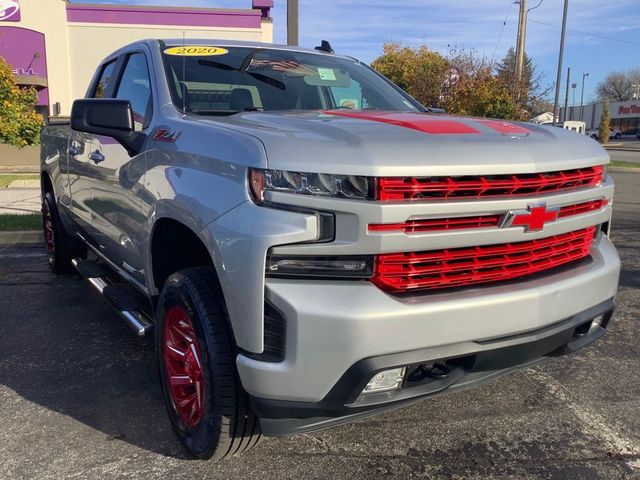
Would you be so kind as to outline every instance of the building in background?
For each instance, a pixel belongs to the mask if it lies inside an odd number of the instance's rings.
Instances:
[[[274,0],[238,0],[238,5],[246,3],[252,8],[238,9],[221,9],[174,7],[158,7],[118,5],[90,5],[59,0],[0,0],[0,55],[10,64],[19,85],[35,87],[39,91],[38,110],[45,115],[66,116],[70,114],[71,106],[74,99],[83,97],[98,64],[109,54],[128,43],[145,38],[180,38],[184,35],[188,38],[202,38],[273,42],[273,28],[270,12]]]
[[[637,134],[640,130],[640,100],[633,100],[622,102],[611,102],[609,106],[611,117],[610,127],[615,130],[619,130],[623,135],[628,134]],[[596,129],[599,127],[601,117],[603,110],[603,102],[589,103],[583,107],[583,114],[582,119],[586,124],[587,130]],[[580,120],[580,107],[576,106],[567,108],[567,113],[566,120]],[[565,115],[564,108],[561,107],[560,118],[565,120]]]

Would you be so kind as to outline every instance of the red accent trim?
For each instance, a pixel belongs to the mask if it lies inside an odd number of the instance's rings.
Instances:
[[[361,111],[326,110],[322,112],[329,115],[379,122],[416,130],[430,134],[480,134],[480,131],[464,123],[458,121],[441,119],[436,116],[428,114],[414,113],[381,112]]]
[[[163,356],[165,364],[167,386],[172,398],[173,405],[181,420],[190,428],[194,427],[202,420],[205,410],[205,379],[204,368],[198,340],[189,315],[183,307],[175,305],[168,310],[165,317],[163,329]]]
[[[485,216],[452,218],[445,218],[422,220],[410,220],[404,223],[388,224],[371,224],[367,227],[369,231],[400,231],[406,233],[412,233],[430,231],[442,231],[458,229],[469,229],[493,227],[497,226],[502,215],[489,215]]]
[[[558,218],[561,218],[586,213],[597,210],[609,205],[609,200],[603,200],[598,200],[592,201],[570,206],[561,207],[559,213]]]
[[[543,229],[545,223],[552,222],[557,219],[559,211],[555,210],[550,211],[544,206],[536,206],[530,207],[530,211],[525,213],[517,214],[512,217],[511,224],[513,226],[525,226],[527,231],[534,231]]]
[[[527,134],[532,131],[517,124],[511,123],[506,121],[482,119],[477,121],[499,133],[504,134]]]
[[[383,254],[376,257],[375,271],[372,282],[385,291],[400,293],[410,291],[460,287],[508,280],[546,271],[588,256],[593,239],[596,227],[590,227],[585,229],[537,240],[486,246],[440,250],[412,253]]]
[[[442,218],[418,220],[410,220],[404,223],[384,224],[372,224],[368,225],[368,231],[375,232],[391,232],[414,233],[432,231],[443,231],[461,229],[472,229],[498,227],[498,226],[503,215],[487,215],[483,216],[450,218]],[[596,200],[575,205],[565,206],[560,208],[558,214],[558,218],[568,217],[582,214],[601,209],[609,204],[609,200]]]
[[[451,198],[481,199],[487,197],[511,197],[552,193],[599,185],[603,178],[603,166],[595,166],[580,169],[529,174],[444,177],[425,177],[421,178],[407,177],[383,177],[378,179],[378,199],[382,201],[407,200],[447,200]]]

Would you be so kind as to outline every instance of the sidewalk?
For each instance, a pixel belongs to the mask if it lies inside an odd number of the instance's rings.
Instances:
[[[40,213],[41,207],[41,193],[39,188],[5,188],[0,190],[0,214],[21,214]]]

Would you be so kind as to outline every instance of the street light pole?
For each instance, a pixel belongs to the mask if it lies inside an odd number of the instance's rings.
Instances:
[[[559,99],[560,95],[560,88],[562,72],[562,68],[564,47],[564,43],[566,31],[566,25],[568,9],[568,0],[564,0],[564,4],[563,17],[561,35],[559,55],[558,64],[556,84],[556,89],[554,102],[553,121],[552,125],[555,125],[558,112]]]
[[[571,68],[569,67],[568,66],[567,71],[566,90],[565,95],[564,110],[563,121],[567,121],[568,113],[568,104],[569,90],[570,84]]]
[[[580,121],[583,121],[584,107],[583,101],[584,99],[584,92],[585,78],[589,76],[591,74],[587,73],[583,73],[582,78],[581,96],[580,105],[580,118],[579,116]]]

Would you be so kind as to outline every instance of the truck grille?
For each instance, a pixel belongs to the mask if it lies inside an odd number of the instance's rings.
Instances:
[[[458,287],[509,280],[549,270],[586,257],[592,244],[596,227],[590,227],[585,229],[536,240],[522,242],[464,248],[449,249],[410,253],[385,254],[377,256],[374,275],[371,281],[383,290],[398,293],[419,290],[429,290]]]
[[[602,182],[604,170],[602,166],[595,166],[571,170],[547,172],[531,174],[442,177],[426,177],[422,178],[406,177],[383,177],[378,179],[377,192],[377,198],[382,201],[423,200],[441,200],[467,198],[472,199],[479,199],[489,197],[511,197],[555,193],[580,188],[595,186]]]

